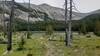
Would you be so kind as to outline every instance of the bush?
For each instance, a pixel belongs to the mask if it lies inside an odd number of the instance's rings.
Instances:
[[[94,32],[95,35],[100,36],[100,31],[96,32]]]
[[[89,38],[92,36],[89,34],[87,34],[86,37]]]
[[[31,39],[31,37],[32,33],[30,32],[28,33],[27,34],[27,39]]]
[[[48,25],[47,27],[46,25],[46,35],[52,35],[53,33],[53,29],[52,25]]]
[[[27,54],[27,56],[32,56],[32,54]]]
[[[1,38],[0,39],[0,44],[6,44],[8,43]]]
[[[25,49],[24,47],[25,43],[25,40],[22,36],[21,39],[18,43],[18,47],[19,46],[17,50],[20,50],[18,51]]]
[[[100,48],[100,46],[96,46],[96,48]]]

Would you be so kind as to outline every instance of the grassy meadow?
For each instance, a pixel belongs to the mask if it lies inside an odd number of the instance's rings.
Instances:
[[[64,40],[65,39],[64,32],[57,32],[52,35],[53,36],[48,36],[46,35],[42,32],[34,32],[36,33],[32,33],[31,38],[32,39],[27,39],[25,35],[26,34],[20,33],[13,34],[13,50],[8,54],[3,54],[7,51],[6,50],[7,45],[5,44],[0,44],[0,56],[28,56],[28,54],[32,54],[32,56],[100,56],[100,37],[96,36],[92,33],[89,34],[92,36],[88,37],[87,35],[80,35],[76,33],[73,33],[73,37],[72,46],[70,47],[66,47]],[[24,37],[25,38],[25,42],[24,49],[22,50],[18,50],[18,42],[19,42],[21,37]],[[7,39],[2,37],[4,36],[1,36],[0,38],[3,38],[5,40]],[[50,39],[52,40],[48,40],[49,37],[51,37]]]

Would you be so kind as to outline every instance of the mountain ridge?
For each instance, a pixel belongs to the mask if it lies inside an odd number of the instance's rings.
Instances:
[[[61,8],[55,7],[52,6],[45,3],[43,4],[38,5],[32,4],[31,5],[31,9],[33,10],[34,8],[34,10],[46,13],[49,17],[56,20],[60,20],[64,21],[64,19],[65,15],[64,17],[65,10]],[[28,10],[29,10],[28,7],[28,3],[18,3],[16,4],[23,6],[21,7],[17,6],[15,6],[19,8],[15,10],[17,11],[16,14],[17,14],[19,18],[24,18],[26,21],[28,17],[28,12],[25,12]],[[73,20],[79,20],[87,16],[95,13],[100,13],[98,11],[100,11],[100,10],[92,12],[88,13],[82,13],[74,12],[73,10]],[[32,21],[44,20],[43,19],[39,18],[31,18]],[[6,3],[9,4],[4,6],[8,7],[5,9],[8,9],[10,12],[10,8],[9,10],[11,4],[9,3],[11,2]],[[28,9],[25,9],[23,10],[26,10],[26,11],[24,11],[23,12],[22,7],[24,7]],[[34,12],[31,13],[34,14]],[[0,3],[1,3],[1,2],[0,1]],[[0,6],[0,8],[1,8],[1,7]],[[43,15],[43,17],[44,17],[44,16]]]

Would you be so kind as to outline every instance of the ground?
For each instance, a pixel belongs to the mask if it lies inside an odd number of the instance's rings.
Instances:
[[[54,36],[45,36],[45,34],[41,32],[36,32],[32,34],[31,39],[26,39],[25,37],[26,44],[24,45],[24,49],[22,50],[17,50],[18,48],[18,42],[20,41],[20,37],[24,37],[26,36],[22,33],[20,34],[18,33],[17,35],[13,34],[13,49],[9,54],[5,54],[6,50],[6,46],[8,45],[4,44],[0,44],[0,56],[27,56],[28,54],[32,54],[34,56],[100,56],[100,37],[96,36],[95,35],[91,33],[90,36],[91,34],[91,38],[89,35],[89,37],[86,35],[80,35],[76,33],[73,34],[73,38],[72,45],[71,47],[66,47],[64,40],[65,39],[64,32],[57,32],[54,34],[52,35]],[[48,37],[51,37],[49,41]],[[1,39],[2,37],[2,36],[0,37]]]

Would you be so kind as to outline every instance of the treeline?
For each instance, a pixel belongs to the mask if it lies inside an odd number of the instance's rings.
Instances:
[[[91,15],[90,15],[80,20],[73,20],[72,23],[72,30],[75,31],[79,31],[81,27],[82,28],[86,28],[86,31],[91,32],[95,31],[96,29],[97,24],[99,27],[100,23],[100,14],[93,14]],[[42,21],[30,22],[29,24],[31,32],[32,31],[41,31],[39,30],[44,31],[45,29],[46,24],[48,24],[52,25],[53,29],[57,31],[64,31],[65,29],[65,22],[64,21],[50,20],[48,21]],[[23,31],[27,30],[27,21],[20,19],[15,19],[14,21],[14,25],[16,29],[14,30]]]
[[[93,32],[95,29],[97,25],[97,22],[100,26],[99,21],[100,23],[100,14],[94,14],[90,15],[80,20],[73,20],[72,23],[72,30],[75,31],[79,31],[80,29],[81,28],[87,27],[86,28],[86,30],[90,32]],[[53,20],[49,21],[41,21],[31,22],[29,23],[30,27],[30,30],[34,31],[35,30],[39,31],[42,30],[40,31],[45,30],[45,25],[47,24],[51,24],[52,25],[54,30],[60,31],[64,31],[65,29],[65,22],[64,21],[60,21]],[[26,21],[19,19],[15,19],[14,24],[16,26],[16,30],[26,30],[27,28],[27,21]]]
[[[80,33],[84,33],[85,34],[89,32],[93,32],[98,35],[100,35],[100,14],[94,14],[90,15],[80,20],[73,20],[72,23],[72,30],[74,31],[78,31]],[[30,31],[45,31],[47,27],[48,28],[51,28],[55,31],[65,31],[65,22],[64,21],[50,20],[48,21],[41,21],[31,22],[29,23]],[[14,19],[13,24],[13,31],[27,31],[27,25],[28,25],[27,21],[20,19],[16,18],[18,19]]]
[[[60,21],[53,20],[49,21],[39,21],[31,22],[29,23],[30,31],[45,31],[47,26],[47,25],[51,25],[56,32],[56,30],[59,31],[64,31],[65,26],[63,21]],[[27,31],[27,25],[28,25],[27,21],[20,19],[18,19],[18,18],[14,20],[13,23],[13,30],[16,31]]]

